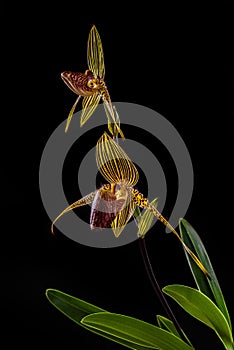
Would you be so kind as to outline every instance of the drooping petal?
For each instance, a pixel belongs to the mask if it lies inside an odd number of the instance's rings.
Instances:
[[[105,132],[98,141],[96,147],[96,158],[97,166],[100,172],[106,180],[110,183],[123,183],[129,186],[134,186],[138,182],[139,176],[138,172],[135,166],[127,155],[121,147]]]
[[[67,119],[65,130],[66,133],[68,129],[72,118],[74,113],[74,111],[81,97],[82,96],[78,96],[78,97],[75,102],[70,111]]]
[[[83,126],[91,116],[94,112],[98,105],[101,97],[99,93],[97,92],[96,91],[93,95],[84,97],[82,103],[82,111],[80,119],[80,126]]]
[[[105,74],[105,72],[104,57],[102,44],[100,36],[97,30],[95,25],[93,25],[90,31],[88,39],[87,48],[87,57],[88,65],[89,69],[93,72],[96,77],[104,78]]]
[[[184,242],[177,231],[174,228],[163,216],[156,208],[155,206],[151,205],[147,199],[137,190],[132,188],[131,191],[133,200],[135,203],[137,205],[152,212],[154,216],[156,216],[166,227],[170,229],[170,230],[177,238],[183,246],[186,251],[191,257],[197,265],[203,272],[206,276],[206,277],[210,279],[210,276],[208,272],[201,262],[197,257],[188,247]]]
[[[59,219],[66,213],[78,207],[83,206],[87,204],[89,204],[93,202],[96,192],[96,191],[93,192],[75,202],[70,205],[59,214],[54,220],[51,225],[51,231],[53,235],[54,233],[54,229],[53,231],[54,225],[57,221]]]

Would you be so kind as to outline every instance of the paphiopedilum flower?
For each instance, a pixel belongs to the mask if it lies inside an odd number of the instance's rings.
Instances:
[[[179,240],[187,252],[203,272],[208,276],[209,275],[205,268],[193,252],[188,248],[172,225],[166,220],[153,204],[149,202],[147,198],[134,187],[138,183],[139,175],[137,169],[131,160],[121,147],[105,132],[98,141],[96,147],[96,160],[97,166],[102,176],[106,179],[108,183],[91,193],[75,202],[69,206],[59,214],[52,224],[51,229],[53,233],[53,227],[56,221],[63,215],[73,209],[88,204],[92,204],[90,218],[90,226],[92,230],[97,229],[103,229],[111,227],[116,237],[119,237],[127,224],[134,214],[137,208],[141,208],[146,210],[144,214],[138,219],[138,235],[144,237],[146,233],[149,229],[154,216],[158,218],[163,224],[171,230]]]
[[[120,128],[120,122],[117,114],[112,104],[110,96],[106,85],[104,81],[105,73],[104,57],[102,44],[100,36],[95,26],[93,26],[90,31],[88,39],[87,52],[88,69],[83,73],[79,72],[65,71],[61,73],[61,76],[66,85],[78,96],[68,116],[65,131],[67,131],[78,102],[83,96],[82,109],[80,120],[80,125],[83,126],[94,112],[100,101],[102,99],[108,122],[108,127],[113,137],[117,137],[119,133],[123,139],[124,137],[123,133]]]

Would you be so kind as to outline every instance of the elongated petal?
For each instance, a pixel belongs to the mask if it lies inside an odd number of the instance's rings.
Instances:
[[[51,226],[51,231],[53,235],[54,233],[54,226],[55,222],[59,219],[66,213],[78,207],[83,206],[87,204],[91,204],[94,199],[96,192],[95,190],[94,192],[93,192],[86,196],[73,203],[63,210],[55,219],[52,223]]]
[[[97,166],[100,172],[106,180],[110,183],[118,183],[122,182],[130,186],[135,185],[138,181],[139,176],[138,172],[136,168],[130,159],[121,147],[105,132],[98,141],[96,147],[96,158]]]
[[[137,190],[133,188],[131,188],[132,197],[134,201],[139,207],[152,211],[153,215],[157,217],[163,224],[171,230],[171,231],[177,238],[183,246],[186,251],[191,257],[197,265],[203,272],[206,276],[206,277],[210,279],[210,275],[207,270],[201,262],[193,252],[188,247],[184,242],[179,234],[173,227],[163,216],[154,206],[150,204],[146,197]]]
[[[66,133],[68,129],[72,118],[76,107],[81,97],[82,96],[78,96],[78,97],[75,102],[70,111],[67,119],[65,130]]]
[[[104,57],[102,44],[100,36],[97,30],[95,25],[93,25],[90,31],[88,39],[87,50],[87,57],[88,65],[89,69],[93,72],[96,77],[104,78],[105,72]]]
[[[84,97],[82,103],[82,111],[80,119],[80,125],[83,126],[92,115],[94,112],[99,103],[101,97],[97,91],[96,93],[92,94],[94,95]]]

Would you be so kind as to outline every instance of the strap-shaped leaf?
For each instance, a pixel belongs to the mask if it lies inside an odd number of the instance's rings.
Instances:
[[[106,180],[110,183],[123,183],[128,186],[134,186],[138,182],[139,176],[138,172],[135,166],[127,155],[121,147],[105,132],[98,141],[96,147],[96,158],[97,166],[100,172]]]
[[[207,252],[201,239],[198,234],[192,226],[184,219],[180,219],[179,225],[181,236],[186,245],[197,254],[198,257],[208,269],[212,279],[208,280],[201,272],[187,254],[186,255],[191,270],[198,288],[202,292],[207,295],[210,299],[214,301],[221,311],[222,311],[228,322],[231,328],[231,321],[222,291],[215,273]]]
[[[159,315],[157,315],[157,319],[159,327],[168,331],[178,337],[180,337],[180,335],[177,330],[173,322],[167,318],[163,316]],[[187,340],[188,344],[192,345],[188,338],[182,329],[181,330],[184,336]]]
[[[228,323],[222,312],[220,310],[211,299],[210,299],[203,293],[196,289],[189,287],[181,285],[170,285],[163,288],[163,292],[170,296],[180,304],[188,313],[202,322],[214,330],[224,345],[227,350],[233,350],[234,348],[232,333]]]
[[[89,69],[93,72],[96,77],[104,78],[105,74],[105,72],[104,57],[102,44],[100,36],[97,30],[95,25],[93,25],[90,31],[88,39],[87,48],[87,57],[88,65]]]
[[[118,343],[126,347],[137,350],[149,350],[149,347],[141,346],[128,341],[129,340],[120,339],[114,335],[110,334],[107,335],[106,333],[84,325],[81,321],[86,316],[98,312],[104,312],[104,310],[92,304],[91,304],[55,289],[46,289],[46,295],[51,304],[67,317],[73,321],[78,325],[96,334],[104,337],[110,340]]]
[[[55,289],[49,288],[46,291],[46,296],[50,303],[60,311],[75,322],[80,323],[81,319],[86,316],[92,313],[98,312],[105,311],[105,310],[94,305],[77,298],[65,293]]]
[[[111,336],[115,336],[118,343],[122,341],[128,341],[130,349],[136,349],[141,346],[151,349],[169,350],[192,350],[192,347],[170,332],[138,319],[119,314],[104,312],[98,312],[84,317],[81,322],[84,325],[90,328],[90,330],[102,331],[107,337]]]

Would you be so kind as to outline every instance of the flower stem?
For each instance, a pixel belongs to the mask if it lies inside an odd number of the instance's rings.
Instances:
[[[168,317],[173,323],[177,330],[182,340],[183,340],[187,343],[189,342],[188,341],[183,332],[177,320],[168,303],[158,283],[153,269],[150,260],[147,250],[146,244],[144,238],[140,238],[138,239],[141,253],[147,273],[148,276],[155,293],[160,301]]]

